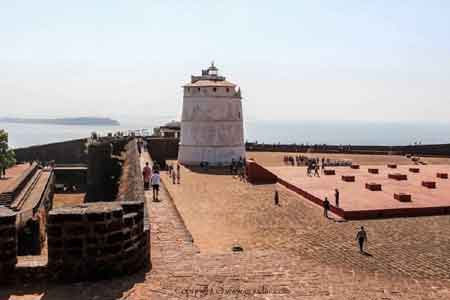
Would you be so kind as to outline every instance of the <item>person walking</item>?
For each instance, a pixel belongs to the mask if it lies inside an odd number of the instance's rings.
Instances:
[[[320,165],[316,164],[314,170],[314,176],[320,177],[319,170],[319,166]]]
[[[340,195],[339,191],[336,187],[335,192],[335,204],[336,208],[339,208],[339,202],[340,198],[339,200]]]
[[[175,184],[176,184],[176,174],[175,170],[172,170],[171,176],[172,180],[172,183]]]
[[[365,231],[363,226],[362,225],[356,236],[356,240],[357,240],[359,245],[360,253],[364,253],[364,243],[368,241],[367,236],[367,235],[366,231]]]
[[[274,198],[274,202],[276,206],[279,206],[279,195],[278,190],[275,190]]]
[[[330,203],[327,197],[325,197],[325,200],[323,202],[324,211],[324,215],[327,219],[328,217],[328,211],[330,208]]]
[[[144,188],[144,190],[149,190],[150,181],[151,175],[151,170],[147,161],[143,170]]]
[[[139,139],[137,143],[138,148],[139,156],[141,156],[141,154],[144,148],[144,143],[142,139]]]
[[[178,168],[176,175],[177,180],[177,184],[180,184],[180,179],[181,175],[180,168]]]
[[[168,173],[169,177],[171,177],[173,169],[173,165],[171,164],[169,164],[168,169]]]
[[[152,175],[150,180],[151,182],[152,187],[153,191],[153,201],[158,201],[159,188],[160,182],[160,175],[158,170],[156,170]]]

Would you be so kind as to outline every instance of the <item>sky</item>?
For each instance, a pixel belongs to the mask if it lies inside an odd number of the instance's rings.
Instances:
[[[198,74],[213,61],[226,78],[242,87],[244,114],[247,121],[269,120],[278,121],[294,120],[388,121],[448,121],[450,113],[450,1],[343,1],[243,1],[239,0],[219,1],[188,0],[144,1],[83,1],[12,1],[0,0],[0,116],[41,117],[98,116],[122,120],[175,119],[180,117],[182,104],[182,85],[188,82],[192,74]]]

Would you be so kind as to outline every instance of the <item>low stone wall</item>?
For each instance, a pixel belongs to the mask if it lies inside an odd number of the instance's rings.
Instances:
[[[17,236],[15,222],[16,224],[16,216],[13,212],[8,209],[4,208],[0,208],[0,282],[7,280],[9,276],[13,274],[14,269],[17,262]]]
[[[116,199],[116,200],[121,202],[128,201],[145,201],[145,194],[143,184],[142,171],[140,163],[140,159],[137,146],[137,140],[131,140],[125,147],[125,154],[126,158],[123,164],[122,168],[122,172],[120,180],[118,193]]]
[[[358,145],[344,146],[344,147],[337,145],[306,145],[284,144],[266,144],[246,143],[246,151],[253,151],[276,152],[295,152],[304,153],[309,152],[316,153],[314,152],[325,153],[345,153],[352,154],[375,155],[386,155],[390,154],[405,155],[407,154],[423,156],[450,157],[450,144],[419,145],[403,146],[388,146],[366,145]]]
[[[268,170],[252,160],[247,160],[246,167],[246,173],[247,179],[250,183],[255,184],[272,184],[276,183],[278,179],[277,176],[272,173]]]
[[[130,201],[128,202],[105,202],[91,203],[72,207],[68,207],[52,210],[48,217],[48,264],[49,274],[58,279],[74,281],[92,279],[105,279],[115,276],[133,273],[144,267],[149,265],[149,231],[144,229],[144,203],[139,201]]]

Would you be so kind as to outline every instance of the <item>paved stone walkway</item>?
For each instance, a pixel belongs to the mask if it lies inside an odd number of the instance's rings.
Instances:
[[[135,286],[132,291],[125,295],[125,299],[186,299],[187,292],[193,298],[220,299],[438,299],[450,295],[449,284],[446,280],[439,281],[415,280],[411,278],[376,272],[353,270],[352,268],[338,267],[314,256],[304,256],[287,248],[257,250],[240,253],[224,252],[201,252],[191,241],[191,235],[186,229],[176,207],[164,188],[161,202],[151,202],[150,213],[152,228],[152,258],[154,266],[146,281]],[[304,214],[315,212],[313,217],[321,223],[335,223],[324,221],[313,207],[307,207]],[[311,248],[314,238],[307,238],[308,242],[303,248]],[[283,189],[282,196],[291,193]],[[262,293],[249,295],[255,290]],[[272,294],[263,294],[270,290]],[[358,259],[361,260],[361,255],[357,254]],[[329,236],[334,234],[330,231]],[[318,243],[324,239],[320,238]]]

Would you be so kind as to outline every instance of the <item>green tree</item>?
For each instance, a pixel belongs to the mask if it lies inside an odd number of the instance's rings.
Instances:
[[[15,159],[15,155],[13,151],[14,150],[9,149],[8,144],[8,134],[5,130],[1,129],[0,130],[0,177],[4,176],[7,168],[8,168],[14,165],[16,161]]]

